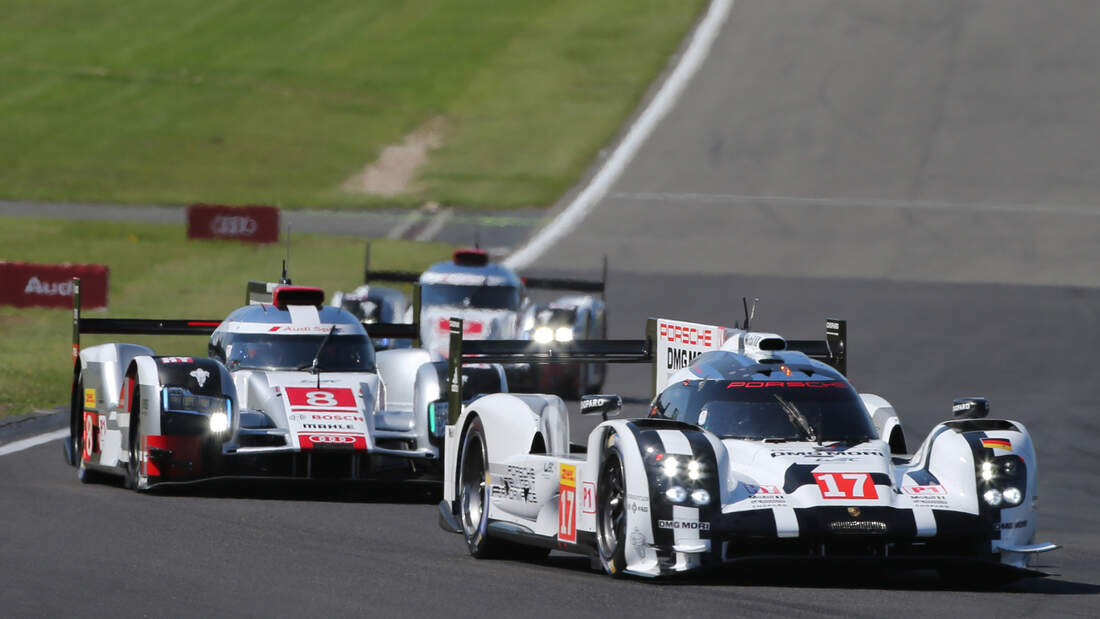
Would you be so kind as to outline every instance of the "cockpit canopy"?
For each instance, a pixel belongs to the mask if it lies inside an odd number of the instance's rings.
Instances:
[[[753,440],[798,441],[841,441],[856,442],[878,438],[873,424],[859,397],[849,384],[842,380],[779,381],[723,380],[695,380],[678,382],[668,386],[654,402],[650,415],[682,421],[702,427],[722,438]]]
[[[211,336],[208,354],[224,363],[229,370],[247,369],[292,371],[311,368],[314,357],[318,357],[318,368],[323,371],[336,372],[375,372],[375,352],[372,342],[357,319],[346,311],[333,307],[324,307],[317,312],[321,324],[305,325],[294,323],[289,310],[281,310],[269,305],[250,305],[234,311]],[[337,328],[330,339],[324,341],[334,324]]]

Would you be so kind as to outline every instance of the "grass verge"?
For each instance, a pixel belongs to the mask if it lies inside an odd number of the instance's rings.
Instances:
[[[574,182],[637,104],[695,19],[706,0],[416,0],[340,0],[248,2],[244,0],[0,0],[0,172],[0,198],[54,201],[174,204],[209,202],[338,207],[418,204],[428,200],[478,208],[549,205]],[[448,122],[443,147],[433,154],[414,189],[393,198],[365,197],[338,190],[344,181],[424,122],[440,115]]]
[[[284,245],[261,246],[219,241],[187,241],[183,226],[6,218],[0,228],[0,259],[47,263],[74,262],[107,264],[110,268],[109,310],[88,313],[92,316],[181,318],[221,318],[242,304],[247,280],[275,281],[279,277]],[[71,377],[71,311],[60,309],[0,307],[0,416],[66,404]],[[365,241],[357,238],[295,235],[292,241],[290,274],[295,283],[322,286],[328,295],[338,289],[346,290],[360,284]],[[380,240],[372,242],[372,264],[381,269],[421,269],[449,255],[449,245]],[[152,346],[160,354],[206,355],[206,337],[125,337],[126,341]],[[83,336],[83,346],[121,340],[121,336]]]

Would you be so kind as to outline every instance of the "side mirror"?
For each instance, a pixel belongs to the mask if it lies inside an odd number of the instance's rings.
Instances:
[[[580,400],[580,413],[583,415],[596,414],[600,414],[605,421],[609,415],[617,415],[621,412],[622,406],[622,400],[620,396],[615,394],[598,394],[596,395],[583,395]]]
[[[952,410],[954,417],[965,419],[974,419],[987,417],[991,408],[988,400],[984,398],[974,397],[966,397],[964,398],[956,398],[953,402]]]

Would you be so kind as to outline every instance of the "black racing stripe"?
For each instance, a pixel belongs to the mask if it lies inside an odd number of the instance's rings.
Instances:
[[[977,497],[977,502],[979,510],[979,517],[982,521],[986,531],[983,539],[991,541],[1001,539],[1001,530],[999,526],[1002,521],[1002,510],[993,508],[987,505],[981,497],[982,491],[980,482],[976,481]],[[989,436],[983,431],[960,432],[969,445],[973,454],[975,467],[974,471],[975,479],[979,479],[981,462],[992,461],[995,456],[994,450],[983,446],[980,440]],[[937,519],[937,528],[940,523]]]
[[[786,469],[783,488],[784,493],[788,495],[792,494],[799,488],[805,485],[816,485],[816,481],[812,474],[813,470],[817,468],[818,464],[792,464]]]
[[[673,516],[672,505],[667,501],[663,499],[658,465],[654,459],[656,455],[665,453],[663,443],[654,427],[665,429],[670,427],[664,424],[642,424],[635,420],[626,424],[633,434],[638,445],[645,468],[650,496],[649,506],[654,543],[660,546],[669,547],[674,544],[673,530],[658,528],[658,520],[671,520]]]
[[[721,516],[721,498],[719,484],[724,472],[718,470],[717,457],[712,444],[700,430],[683,432],[692,448],[692,457],[701,464],[701,479],[693,481],[688,479],[684,480],[689,493],[697,489],[705,489],[710,496],[710,503],[699,507],[699,521],[711,523],[712,528]],[[711,533],[707,531],[700,531],[700,538],[707,539],[711,537]]]

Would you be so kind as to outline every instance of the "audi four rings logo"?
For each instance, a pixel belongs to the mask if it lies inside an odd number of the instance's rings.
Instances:
[[[311,442],[316,443],[344,444],[355,443],[356,438],[352,436],[322,435],[311,435],[306,438]]]
[[[250,236],[256,233],[258,226],[257,222],[253,218],[245,216],[235,216],[217,215],[211,220],[210,227],[212,233],[219,236]]]

